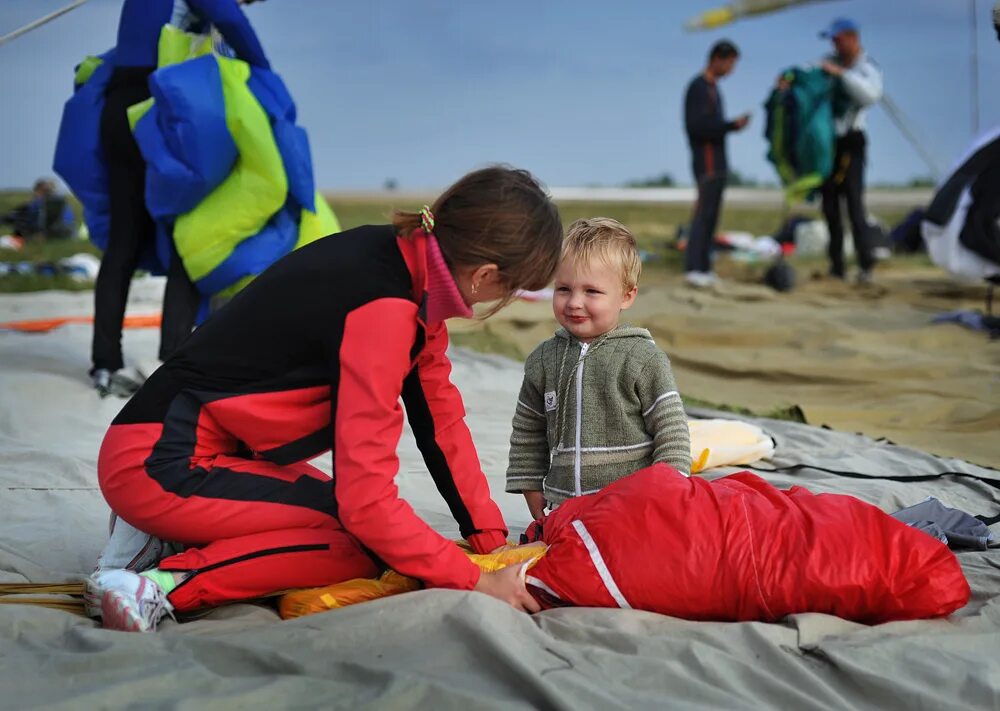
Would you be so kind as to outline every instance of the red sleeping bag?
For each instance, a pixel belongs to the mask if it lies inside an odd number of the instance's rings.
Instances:
[[[687,477],[660,463],[618,481],[597,493],[569,500],[529,531],[529,538],[544,540],[551,548],[528,574],[528,583],[564,604],[641,609],[687,619],[730,621],[775,621],[794,613],[819,612],[867,623],[945,616],[966,604],[971,592],[957,559],[947,546],[926,533],[907,526],[873,506],[849,495],[813,494],[800,487],[780,491],[754,474],[743,472],[712,481]]]

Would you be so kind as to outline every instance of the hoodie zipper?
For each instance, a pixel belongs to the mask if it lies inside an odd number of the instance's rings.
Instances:
[[[575,434],[574,483],[576,496],[582,496],[581,479],[582,464],[581,460],[582,432],[582,381],[584,366],[584,360],[590,344],[581,342],[581,350],[577,367],[576,380],[576,411]]]

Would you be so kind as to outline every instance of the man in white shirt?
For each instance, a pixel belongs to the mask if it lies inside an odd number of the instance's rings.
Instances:
[[[836,149],[833,171],[822,189],[823,210],[830,232],[829,254],[831,275],[838,278],[845,277],[843,249],[843,221],[841,211],[841,197],[846,201],[860,271],[858,278],[860,283],[869,283],[874,262],[863,200],[866,142],[864,119],[867,108],[882,98],[883,82],[881,70],[868,56],[861,45],[858,25],[851,20],[842,18],[836,20],[820,36],[832,40],[834,54],[822,61],[822,68],[834,78],[833,104],[835,121]]]

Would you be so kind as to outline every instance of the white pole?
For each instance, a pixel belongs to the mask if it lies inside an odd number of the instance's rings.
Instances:
[[[42,17],[26,25],[0,37],[0,46],[49,22],[85,3],[88,0],[75,0],[71,4]]]
[[[980,111],[979,88],[978,36],[976,0],[970,0],[971,37],[970,50],[971,80],[972,132],[973,139],[979,134],[979,119]]]
[[[932,177],[936,180],[940,180],[945,173],[943,169],[927,149],[924,141],[918,136],[903,112],[887,93],[883,93],[880,103],[887,114],[903,135],[910,143],[923,160],[932,173]]]

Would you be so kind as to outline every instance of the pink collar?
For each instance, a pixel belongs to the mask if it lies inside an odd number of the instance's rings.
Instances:
[[[465,302],[445,261],[436,238],[432,235],[426,235],[426,289],[427,293],[426,316],[428,322],[440,322],[453,317],[473,318],[473,311]]]

